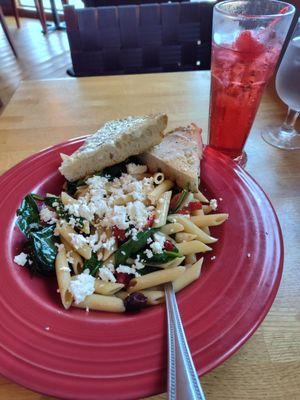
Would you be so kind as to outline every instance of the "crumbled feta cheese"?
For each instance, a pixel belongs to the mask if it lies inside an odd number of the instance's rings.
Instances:
[[[82,234],[69,233],[69,237],[70,235],[72,245],[78,250],[79,248],[88,243],[87,237],[86,239]]]
[[[103,248],[108,249],[106,250],[111,251],[113,250],[115,245],[116,245],[116,241],[115,237],[112,237],[107,240],[107,241],[103,243]]]
[[[145,263],[144,265],[140,260],[140,256],[138,255],[136,259],[134,261],[134,265],[133,263],[132,267],[138,270],[143,269],[145,267]]]
[[[86,296],[90,295],[94,293],[94,288],[95,278],[89,274],[89,270],[87,269],[80,274],[75,276],[71,281],[69,287],[69,289],[73,296],[76,304],[78,304],[84,300]]]
[[[213,211],[217,210],[218,204],[216,199],[211,199],[209,204]]]
[[[40,217],[40,219],[44,222],[49,224],[53,224],[57,222],[57,214],[44,205],[43,205],[39,213]]]
[[[131,236],[134,241],[138,240],[137,235],[138,231],[136,230],[138,229],[132,228],[130,231]]]
[[[146,257],[148,258],[152,258],[153,256],[153,252],[151,250],[147,249],[146,248],[145,253]]]
[[[147,240],[147,244],[149,244],[153,242],[152,238],[150,236]]]
[[[19,265],[21,266],[25,266],[25,263],[26,265],[28,255],[26,253],[22,252],[21,253],[15,256],[14,258],[14,262]]]
[[[137,165],[133,163],[130,163],[126,165],[128,175],[129,174],[133,174],[131,175],[138,174],[142,174],[146,172],[147,170],[147,166],[143,165]]]
[[[103,281],[108,282],[110,281],[111,282],[115,283],[116,281],[116,279],[113,274],[107,266],[103,267],[102,266],[99,270],[99,276]]]
[[[147,223],[149,217],[149,213],[145,204],[140,201],[136,201],[134,202],[129,202],[126,207],[126,211],[129,217],[130,223],[136,227],[137,229],[141,229],[144,228]]]
[[[165,237],[159,233],[155,233],[154,236],[154,242],[150,244],[150,247],[154,253],[162,253],[163,251],[165,241]]]
[[[120,264],[116,270],[116,272],[120,273],[135,274],[135,272],[136,272],[134,268],[124,265],[122,265]]]
[[[113,263],[111,262],[108,263],[104,266],[112,272],[115,272],[115,268]]]

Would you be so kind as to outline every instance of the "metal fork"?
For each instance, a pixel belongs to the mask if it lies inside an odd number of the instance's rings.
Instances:
[[[200,383],[191,355],[185,335],[177,304],[172,282],[165,284],[165,293],[168,324],[168,400],[205,400],[205,396]]]

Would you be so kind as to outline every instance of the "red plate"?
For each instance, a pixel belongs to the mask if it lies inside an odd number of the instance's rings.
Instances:
[[[116,400],[141,398],[165,391],[166,361],[166,317],[164,305],[151,307],[136,315],[118,315],[74,309],[63,311],[54,281],[30,276],[27,270],[14,264],[13,258],[20,250],[24,238],[15,226],[15,213],[24,195],[30,192],[58,192],[63,180],[57,170],[60,161],[59,152],[71,154],[82,142],[81,138],[45,150],[25,160],[0,177],[0,250],[1,258],[0,303],[1,310],[0,327],[0,373],[13,380],[33,390],[54,396],[71,399],[112,399]],[[230,213],[230,219],[223,225],[212,230],[219,240],[214,246],[214,253],[206,255],[201,278],[178,295],[178,302],[189,343],[197,369],[201,375],[216,367],[240,347],[251,335],[262,321],[274,300],[281,278],[283,259],[283,248],[281,232],[275,212],[265,194],[249,175],[230,160],[208,148],[202,163],[202,182],[209,198],[220,198],[219,211]]]

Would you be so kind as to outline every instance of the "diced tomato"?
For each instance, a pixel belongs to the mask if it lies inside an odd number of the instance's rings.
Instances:
[[[175,194],[172,198],[170,202],[170,209],[174,210],[175,208],[176,210],[176,207],[181,196],[181,193],[177,193],[179,194]]]
[[[174,246],[172,242],[170,240],[166,240],[164,243],[164,248],[165,250],[170,251],[174,250]]]
[[[189,203],[187,207],[187,209],[191,212],[202,209],[202,205],[200,201],[193,201],[189,202]]]
[[[190,213],[189,209],[186,207],[182,208],[181,210],[177,211],[177,214],[184,214],[185,215]]]
[[[124,285],[124,286],[126,289],[131,279],[135,277],[133,276],[135,275],[122,272],[116,272],[115,275],[117,283],[125,284]]]
[[[152,215],[148,218],[147,223],[145,227],[147,230],[147,228],[151,228],[153,224],[155,219],[155,215],[154,214]]]
[[[113,233],[116,239],[122,242],[123,241],[125,241],[127,239],[126,234],[126,230],[118,228],[117,226],[113,226]]]

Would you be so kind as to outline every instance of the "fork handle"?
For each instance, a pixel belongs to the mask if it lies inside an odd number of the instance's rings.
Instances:
[[[205,400],[205,396],[200,383],[191,355],[187,342],[180,316],[172,283],[165,284],[165,292],[168,326],[168,400]]]

